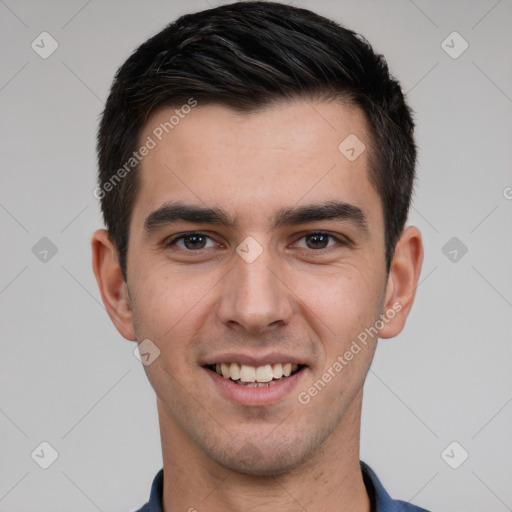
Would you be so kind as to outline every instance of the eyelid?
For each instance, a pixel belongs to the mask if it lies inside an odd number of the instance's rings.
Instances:
[[[349,245],[353,242],[345,236],[340,234],[322,230],[314,230],[312,231],[308,231],[300,235],[297,239],[292,245],[296,244],[301,240],[308,236],[316,235],[320,234],[321,235],[326,235],[338,243],[336,244],[344,246]],[[325,251],[335,246],[331,246],[321,249],[312,249],[317,252]]]
[[[206,233],[201,231],[189,231],[180,233],[168,237],[163,241],[162,245],[165,247],[169,247],[175,245],[178,241],[182,240],[188,236],[198,235],[206,238],[214,242],[218,245],[221,245],[213,239],[213,237]],[[199,250],[195,251],[188,250],[191,252],[199,252]],[[183,249],[186,250],[188,249]]]

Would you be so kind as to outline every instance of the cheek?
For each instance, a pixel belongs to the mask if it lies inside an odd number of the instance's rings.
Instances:
[[[328,345],[343,346],[367,327],[374,323],[379,314],[384,292],[384,287],[378,284],[377,276],[371,276],[362,272],[360,268],[346,266],[342,268],[337,268],[334,272],[320,276],[297,276],[295,281],[297,283],[296,293],[304,305],[303,314],[307,316],[312,324],[317,327],[321,338],[329,341]]]
[[[138,339],[148,338],[155,342],[162,350],[167,350],[171,347],[180,345],[181,340],[187,339],[190,335],[192,327],[201,311],[201,299],[205,292],[187,284],[183,279],[173,278],[162,273],[152,275],[148,278],[139,282],[137,287],[134,314],[135,327]]]
[[[194,372],[200,369],[196,365],[193,340],[199,328],[205,320],[207,297],[203,298],[205,290],[199,290],[179,279],[166,277],[161,274],[139,284],[134,319],[135,327],[138,340],[150,339],[161,352],[152,364],[143,367],[147,376],[157,395],[175,413],[184,407],[181,398],[183,389],[187,389],[192,394],[200,392],[194,389]]]

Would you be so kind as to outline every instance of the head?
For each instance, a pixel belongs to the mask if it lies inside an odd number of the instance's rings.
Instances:
[[[379,337],[392,337],[401,331],[412,303],[422,260],[421,240],[416,228],[405,228],[414,180],[416,155],[411,114],[397,81],[391,78],[385,61],[364,38],[312,12],[272,2],[241,2],[181,17],[139,47],[117,72],[98,133],[99,183],[97,191],[107,228],[93,237],[94,268],[107,310],[122,336],[139,342],[148,339],[161,353],[145,370],[158,396],[161,423],[200,457],[239,471],[273,475],[299,466],[333,434],[348,431],[358,423],[362,387]],[[234,362],[256,367],[290,362],[299,366],[286,384],[293,391],[265,399],[232,396],[214,367]]]

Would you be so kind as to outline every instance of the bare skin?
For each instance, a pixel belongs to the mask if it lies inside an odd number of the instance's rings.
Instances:
[[[252,114],[238,114],[223,106],[198,104],[142,161],[140,188],[131,218],[126,284],[122,277],[115,250],[105,230],[98,230],[92,238],[93,266],[105,306],[118,331],[129,340],[150,340],[160,349],[160,356],[144,368],[157,396],[163,455],[164,479],[163,503],[165,511],[283,511],[370,512],[370,506],[359,465],[359,437],[363,385],[377,345],[377,337],[370,338],[341,370],[333,373],[332,366],[365,328],[375,325],[380,316],[394,308],[393,318],[380,325],[379,338],[395,337],[403,328],[413,302],[423,257],[421,235],[416,227],[406,227],[397,245],[390,273],[386,274],[382,204],[368,177],[368,149],[352,162],[337,149],[341,141],[353,133],[369,148],[367,130],[360,110],[336,102],[311,104],[297,99]],[[204,365],[240,358],[292,360],[302,365],[291,386],[264,405],[242,402],[223,392],[223,379]],[[144,225],[149,215],[166,204],[178,202],[183,205],[221,209],[231,224],[208,222],[208,218],[153,223],[148,231]],[[277,211],[344,202],[360,209],[366,228],[355,214],[317,220],[302,216],[299,223],[275,222]],[[144,140],[160,122],[168,120],[174,109],[168,108],[153,113],[140,137]],[[329,382],[305,404],[298,399],[299,393],[306,392],[331,369]],[[248,236],[253,238],[247,251],[263,251],[250,263],[235,250]],[[197,233],[185,238],[176,238],[186,232]]]

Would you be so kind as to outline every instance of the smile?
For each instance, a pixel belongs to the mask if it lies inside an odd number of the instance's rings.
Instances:
[[[234,363],[222,363],[209,366],[209,368],[225,378],[231,380],[239,385],[249,387],[267,387],[275,384],[279,381],[299,371],[300,367],[298,364],[290,363],[283,363],[269,364],[258,366]]]
[[[244,406],[254,407],[269,406],[280,402],[289,396],[294,396],[292,391],[308,373],[308,366],[301,364],[288,362],[284,363],[271,363],[254,365],[238,362],[223,362],[203,366],[215,387],[224,398]]]

